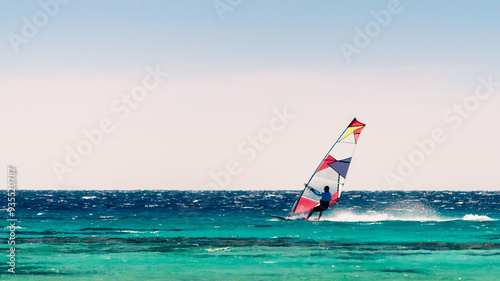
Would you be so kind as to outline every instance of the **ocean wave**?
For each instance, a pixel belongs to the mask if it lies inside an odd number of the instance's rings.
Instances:
[[[69,243],[100,243],[107,248],[109,243],[120,243],[132,245],[151,245],[147,248],[141,247],[141,251],[170,252],[175,249],[179,249],[205,247],[208,252],[220,251],[225,252],[237,247],[261,246],[268,247],[319,247],[333,249],[338,248],[364,251],[376,249],[390,251],[423,250],[464,250],[468,249],[483,250],[500,250],[500,243],[491,242],[473,243],[469,242],[463,243],[429,242],[351,242],[320,240],[311,240],[293,239],[286,237],[281,237],[273,239],[252,237],[253,238],[193,237],[171,237],[167,238],[155,237],[128,237],[124,238],[116,237],[34,237],[30,238],[18,238],[23,243],[37,244],[40,243],[59,243],[67,245]],[[114,252],[127,251],[131,251],[131,248],[115,248]],[[103,249],[96,246],[89,247],[89,251],[99,251]]]

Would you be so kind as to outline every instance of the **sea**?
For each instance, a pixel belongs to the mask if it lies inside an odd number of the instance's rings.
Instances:
[[[345,191],[337,204],[324,213],[321,221],[281,220],[267,215],[286,216],[301,191],[178,191],[156,190],[118,191],[45,191],[21,190],[17,192],[14,214],[16,228],[10,228],[7,193],[0,194],[0,204],[4,229],[1,233],[0,248],[3,254],[0,266],[0,280],[270,280],[500,280],[500,191]],[[12,265],[12,247],[15,257]],[[15,245],[7,245],[14,239]]]

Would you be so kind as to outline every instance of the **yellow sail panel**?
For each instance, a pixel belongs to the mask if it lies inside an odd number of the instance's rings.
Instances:
[[[350,135],[355,131],[358,129],[363,128],[363,126],[357,126],[355,127],[349,127],[339,140],[338,142],[342,141],[342,140]]]

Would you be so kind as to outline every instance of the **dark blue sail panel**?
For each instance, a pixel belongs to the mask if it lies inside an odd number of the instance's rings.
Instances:
[[[329,166],[342,176],[344,178],[346,178],[347,172],[349,168],[349,166],[351,162],[352,157],[351,157],[349,158],[348,158],[334,162],[329,164]]]

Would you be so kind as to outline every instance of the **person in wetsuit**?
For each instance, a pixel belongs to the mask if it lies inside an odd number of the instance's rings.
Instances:
[[[327,210],[330,204],[331,199],[332,195],[329,191],[329,186],[325,186],[324,188],[324,192],[321,192],[314,189],[306,185],[306,187],[310,189],[313,193],[321,197],[319,204],[309,211],[308,215],[306,216],[305,220],[308,220],[311,215],[315,212],[319,212],[318,220],[320,219],[323,211]]]

